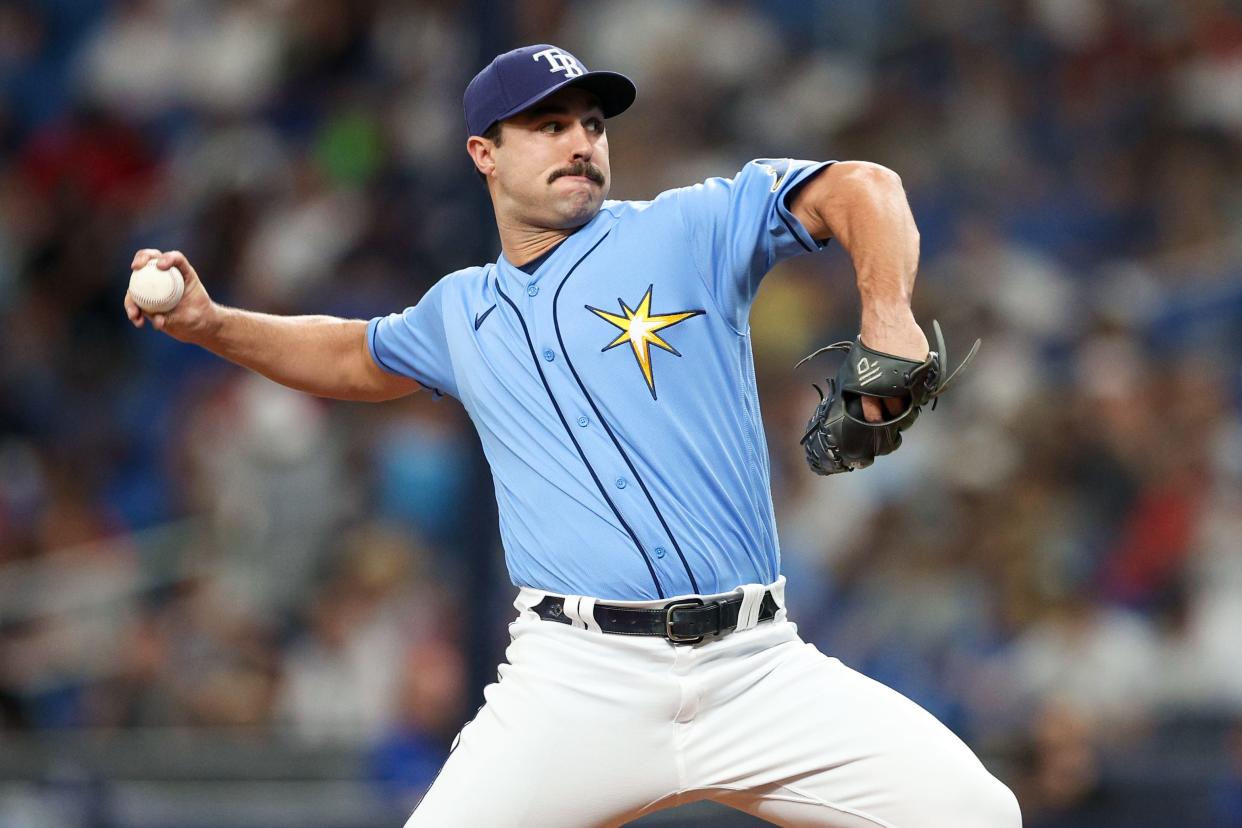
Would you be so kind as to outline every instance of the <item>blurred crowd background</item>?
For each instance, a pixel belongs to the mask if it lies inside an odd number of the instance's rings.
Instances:
[[[511,609],[488,474],[469,422],[456,402],[422,396],[378,406],[326,402],[290,392],[124,319],[121,303],[135,249],[182,249],[218,301],[263,311],[369,317],[410,306],[444,272],[493,259],[499,250],[488,202],[465,153],[461,91],[493,54],[527,42],[552,42],[637,80],[638,104],[610,125],[615,198],[639,198],[738,169],[751,157],[857,158],[900,172],[923,236],[916,314],[944,325],[955,362],[977,335],[985,341],[975,366],[895,457],[845,479],[812,477],[797,444],[827,362],[792,371],[804,352],[856,332],[858,310],[850,263],[838,248],[789,262],[767,277],[751,318],[792,616],[810,642],[922,703],[966,739],[1019,795],[1029,826],[1242,826],[1242,438],[1238,357],[1242,352],[1242,7],[1234,0],[708,0],[392,2],[377,0],[0,0],[0,826],[397,825],[431,779],[502,655]],[[710,818],[682,811],[659,824],[688,826]]]

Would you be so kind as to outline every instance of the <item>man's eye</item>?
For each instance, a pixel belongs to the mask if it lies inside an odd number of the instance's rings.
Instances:
[[[598,134],[604,132],[604,124],[602,120],[598,119],[590,119],[587,123],[587,128]]]
[[[555,133],[560,131],[561,127],[559,123],[555,122],[548,122],[540,126],[540,131],[547,133]]]

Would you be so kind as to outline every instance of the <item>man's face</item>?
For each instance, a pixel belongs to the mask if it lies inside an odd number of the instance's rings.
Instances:
[[[577,228],[589,221],[597,214],[609,190],[610,176],[607,140],[602,112],[595,97],[585,90],[566,87],[529,109],[503,122],[500,143],[492,148],[495,170],[492,177],[498,218],[518,221],[532,226],[559,229]]]

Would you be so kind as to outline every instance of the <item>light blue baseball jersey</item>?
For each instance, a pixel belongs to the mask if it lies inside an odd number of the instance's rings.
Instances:
[[[448,274],[406,311],[371,320],[366,333],[371,354],[380,366],[461,401],[477,429],[494,478],[502,541],[514,585],[615,600],[644,600],[729,591],[744,583],[772,583],[779,575],[779,549],[770,489],[770,468],[757,394],[748,322],[753,297],[764,274],[782,259],[821,248],[788,209],[786,196],[829,162],[760,160],[748,163],[733,180],[716,178],[642,202],[606,201],[598,215],[559,245],[530,275],[505,260]]]

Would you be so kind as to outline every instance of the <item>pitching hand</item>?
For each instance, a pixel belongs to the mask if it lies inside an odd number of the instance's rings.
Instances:
[[[184,290],[181,300],[171,311],[149,315],[154,328],[182,341],[193,342],[199,339],[214,323],[218,308],[210,298],[193,268],[184,255],[178,251],[163,252],[157,249],[142,249],[136,253],[131,264],[131,269],[137,271],[154,259],[158,267],[165,270],[175,266],[184,278]],[[125,313],[135,327],[142,327],[148,317],[138,306],[127,290],[124,300]]]

